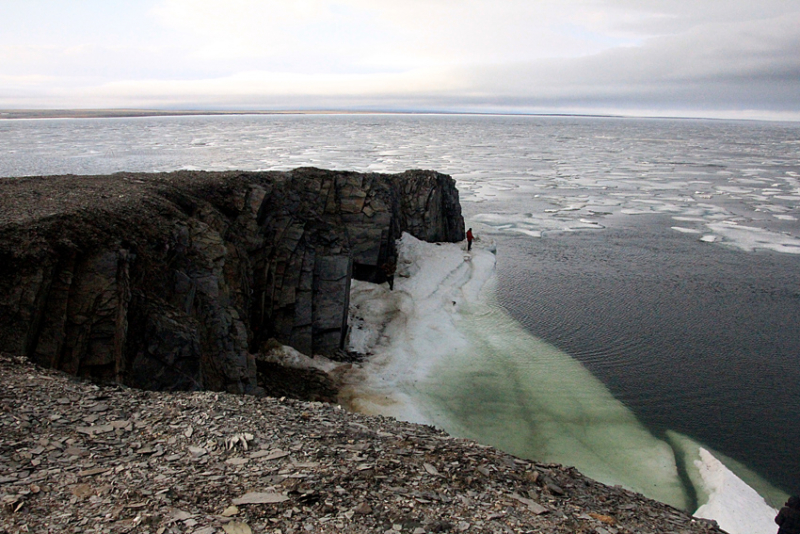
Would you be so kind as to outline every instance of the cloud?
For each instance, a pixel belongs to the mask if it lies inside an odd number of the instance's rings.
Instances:
[[[800,6],[795,0],[761,0],[757,2],[730,0],[673,0],[666,2],[659,0],[605,0],[604,4],[606,9],[616,15],[608,18],[607,28],[623,32],[631,32],[652,36],[682,33],[697,27],[712,24],[723,24],[772,19],[798,12]],[[639,13],[638,17],[633,18],[624,14]]]
[[[459,81],[443,73],[427,69],[421,69],[400,73],[370,74],[307,74],[253,71],[217,78],[182,80],[140,80],[118,81],[90,86],[75,85],[60,88],[59,96],[71,106],[80,107],[80,102],[91,101],[93,107],[118,107],[195,108],[202,107],[219,108],[316,109],[377,106],[387,109],[404,105],[421,106],[432,99],[445,100],[463,90]],[[35,102],[39,95],[32,94],[26,104]],[[0,93],[0,108],[4,104]]]
[[[151,13],[165,27],[196,36],[198,40],[196,54],[208,58],[265,58],[290,56],[300,60],[299,69],[310,56],[347,55],[352,65],[382,66],[386,68],[412,68],[481,62],[516,61],[555,56],[583,55],[632,41],[628,38],[598,33],[575,18],[576,13],[591,21],[594,10],[583,7],[586,2],[575,0],[542,0],[538,2],[472,0],[463,2],[450,0],[413,0],[397,1],[375,0],[299,0],[291,3],[281,0],[166,0]]]
[[[273,59],[283,63],[290,61],[301,71],[308,67],[318,68],[319,63],[315,58],[322,56],[333,57],[345,54],[363,55],[359,51],[367,42],[380,40],[380,36],[371,32],[365,14],[352,10],[344,10],[328,0],[295,0],[291,1],[273,0],[165,0],[162,4],[152,9],[151,13],[157,22],[168,30],[185,37],[185,41],[191,49],[188,56],[205,60],[234,59],[247,59],[262,67],[271,64],[258,61]]]
[[[82,2],[68,15],[93,31],[69,33],[67,25],[47,38],[33,22],[25,29],[23,14],[9,19],[12,30],[0,36],[0,107],[98,107],[107,106],[385,109],[523,111],[597,111],[637,113],[755,114],[800,114],[800,1],[672,0],[504,0],[151,0],[149,11],[124,12],[132,23],[124,32],[121,20],[109,21],[115,10],[81,11]],[[53,20],[40,26],[53,29]]]
[[[472,86],[482,95],[520,104],[534,105],[594,101],[629,109],[645,103],[651,105],[660,102],[665,106],[676,108],[687,106],[692,109],[705,106],[709,109],[728,109],[740,106],[762,106],[766,109],[800,110],[800,36],[795,29],[800,26],[800,13],[788,16],[755,22],[706,25],[681,34],[650,39],[641,46],[615,49],[587,57],[555,61],[551,60],[512,65],[486,66],[462,71],[462,75],[470,77]]]
[[[348,53],[354,65],[366,60],[375,64],[412,67],[483,63],[505,63],[557,57],[573,57],[593,54],[616,47],[638,45],[648,38],[682,33],[711,24],[740,22],[774,18],[800,11],[797,0],[764,0],[757,3],[726,0],[672,0],[537,0],[463,0],[164,0],[150,12],[157,22],[170,30],[194,36],[196,52],[203,57],[264,58],[288,54],[295,58]]]

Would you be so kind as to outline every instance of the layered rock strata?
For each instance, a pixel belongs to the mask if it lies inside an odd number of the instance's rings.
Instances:
[[[0,206],[0,351],[27,355],[32,361],[77,375],[150,389],[206,389],[258,393],[255,353],[272,337],[307,354],[336,355],[346,334],[349,289],[352,277],[381,282],[381,266],[395,256],[394,241],[405,231],[427,241],[458,241],[463,239],[463,221],[453,179],[432,171],[411,171],[394,175],[339,172],[304,167],[290,172],[181,172],[166,174],[118,174],[107,176],[62,176],[2,179]]]

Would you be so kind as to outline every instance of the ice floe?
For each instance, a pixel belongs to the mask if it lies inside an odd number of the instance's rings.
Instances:
[[[674,226],[671,229],[681,233],[693,234],[697,234],[702,232],[699,230],[684,227]]]
[[[800,239],[793,236],[779,233],[762,228],[738,224],[734,221],[713,222],[706,225],[713,233],[722,237],[727,244],[748,251],[763,249],[792,254],[800,254]]]

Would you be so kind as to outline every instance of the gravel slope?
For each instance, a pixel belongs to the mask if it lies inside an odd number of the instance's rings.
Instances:
[[[176,393],[140,391],[116,386],[102,387],[50,370],[39,369],[20,357],[0,354],[0,533],[57,532],[240,534],[244,533],[359,532],[454,532],[487,533],[559,532],[609,534],[632,533],[721,533],[717,526],[623,489],[604,486],[581,475],[575,469],[527,461],[469,441],[453,438],[432,428],[350,413],[334,405],[206,392]]]

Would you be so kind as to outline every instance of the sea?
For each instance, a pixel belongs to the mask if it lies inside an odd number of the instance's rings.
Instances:
[[[434,169],[456,179],[466,223],[482,243],[496,251],[496,297],[498,305],[517,322],[524,334],[562,352],[595,379],[655,438],[675,433],[695,441],[783,493],[800,494],[800,132],[800,123],[599,117],[405,114],[296,115],[0,120],[0,176],[106,174],[121,171],[160,172],[178,170],[285,170],[305,166],[366,172],[399,172],[411,168]],[[514,381],[520,378],[499,372],[482,380]],[[569,394],[582,395],[580,379]],[[494,444],[491,433],[477,438]]]

